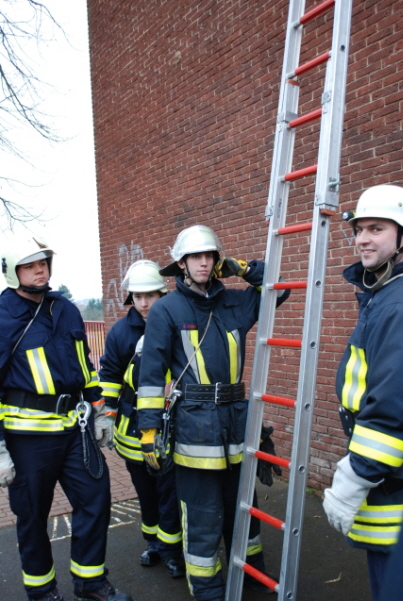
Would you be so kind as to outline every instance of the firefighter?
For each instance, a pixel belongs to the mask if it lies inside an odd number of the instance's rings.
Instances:
[[[167,293],[167,287],[156,263],[148,260],[141,260],[132,264],[127,273],[122,284],[129,291],[124,305],[132,305],[126,316],[116,322],[108,334],[104,354],[101,358],[100,383],[107,408],[106,414],[112,418],[117,415],[114,438],[117,452],[125,461],[140,502],[143,536],[147,543],[147,547],[140,556],[140,565],[148,567],[156,565],[162,560],[169,575],[174,578],[185,576],[181,539],[181,529],[175,483],[175,472],[171,469],[159,477],[152,475],[143,459],[137,426],[136,394],[145,326],[150,308],[162,296]]]
[[[393,185],[376,185],[365,190],[359,198],[355,215],[348,220],[352,225],[360,261],[345,269],[343,274],[347,281],[358,287],[359,318],[342,357],[336,380],[336,391],[341,404],[342,423],[349,439],[347,455],[338,462],[331,488],[325,490],[324,508],[331,525],[345,535],[352,546],[367,550],[368,566],[373,599],[378,601],[383,577],[390,552],[398,538],[403,512],[403,388],[401,382],[403,370],[403,259],[402,251],[403,215],[403,188]]]
[[[231,545],[248,404],[246,400],[242,374],[244,364],[246,335],[257,320],[264,264],[257,261],[247,262],[229,258],[220,258],[221,245],[213,230],[203,225],[196,225],[181,231],[172,250],[173,263],[159,272],[164,276],[176,275],[176,290],[162,299],[152,307],[147,322],[138,392],[138,410],[142,449],[145,459],[156,471],[161,467],[156,453],[163,419],[165,374],[169,368],[181,396],[174,406],[175,465],[178,495],[181,511],[184,554],[190,591],[197,601],[223,601],[225,589],[219,555],[219,544],[223,535],[228,560]],[[258,520],[252,517],[247,562],[264,572],[264,565]],[[252,285],[242,290],[226,289],[219,278],[239,275]],[[259,582],[246,576],[246,582],[265,592],[271,591]]]
[[[100,393],[96,372],[90,360],[83,320],[77,308],[59,292],[50,291],[49,281],[52,271],[53,250],[36,238],[24,240],[15,239],[1,255],[2,269],[7,286],[0,296],[0,465],[0,486],[9,488],[9,500],[11,509],[17,517],[17,532],[24,584],[29,600],[64,601],[58,590],[50,540],[47,531],[47,520],[52,503],[55,486],[59,482],[73,508],[70,569],[74,586],[75,601],[132,601],[131,597],[114,589],[107,579],[107,571],[104,564],[110,511],[110,486],[108,469],[93,433],[94,415],[103,436],[108,425],[98,403],[92,411],[92,402],[96,402]]]

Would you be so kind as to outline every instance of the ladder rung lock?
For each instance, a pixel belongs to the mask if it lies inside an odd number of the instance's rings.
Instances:
[[[266,341],[268,345],[273,346],[279,346],[295,348],[301,348],[302,346],[302,340],[282,339],[278,339],[270,338]]]
[[[261,400],[265,402],[269,402],[275,404],[286,406],[293,408],[296,406],[297,402],[296,400],[278,396],[267,394],[263,394],[258,398]]]

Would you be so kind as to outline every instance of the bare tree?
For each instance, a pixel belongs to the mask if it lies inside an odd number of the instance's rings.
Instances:
[[[61,141],[51,126],[47,124],[49,116],[40,110],[41,94],[38,90],[44,83],[35,74],[27,49],[34,41],[39,47],[43,39],[42,34],[43,24],[48,19],[55,27],[59,27],[47,7],[43,3],[32,0],[0,0],[0,150],[14,155],[24,161],[28,160],[18,144],[9,134],[18,126],[25,124],[40,136],[50,141]],[[0,187],[0,206],[11,230],[15,221],[24,222],[30,221],[39,217],[3,194]],[[24,182],[14,180],[0,170],[0,179],[10,187]]]

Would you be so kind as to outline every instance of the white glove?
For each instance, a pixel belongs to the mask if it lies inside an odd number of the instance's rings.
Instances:
[[[116,411],[113,410],[106,407],[104,399],[91,404],[94,412],[94,429],[95,437],[98,442],[99,447],[104,447],[113,448],[114,444],[114,426],[116,415]]]
[[[144,339],[144,334],[138,341],[135,350],[135,355],[141,356],[142,354]]]
[[[337,468],[333,478],[332,488],[325,489],[323,505],[326,514],[330,525],[346,536],[354,522],[354,518],[357,513],[359,508],[366,498],[370,489],[378,486],[383,480],[376,483],[371,482],[358,476],[351,467],[350,456],[347,455],[337,463]]]
[[[0,485],[3,489],[10,485],[13,481],[15,477],[15,470],[13,462],[9,453],[6,447],[5,440],[0,440]]]

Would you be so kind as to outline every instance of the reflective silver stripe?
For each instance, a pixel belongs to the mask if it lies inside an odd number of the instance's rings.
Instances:
[[[364,521],[385,522],[390,523],[392,520],[398,523],[402,522],[403,515],[403,511],[402,506],[393,506],[390,508],[387,506],[377,510],[372,510],[367,507],[358,511],[354,519],[359,521],[361,517]]]
[[[184,551],[185,562],[194,566],[200,567],[207,568],[215,567],[217,563],[218,559],[218,553],[216,553],[211,557],[202,557],[194,555]]]
[[[189,337],[190,335],[189,331],[182,330],[181,334],[184,351],[186,355],[188,362],[191,358],[190,367],[192,368],[195,377],[198,383],[200,383],[200,377],[197,363],[196,356],[191,357],[194,353],[195,348],[191,341]]]
[[[395,538],[397,541],[398,534],[400,531],[400,526],[392,526],[380,528],[380,527],[371,526],[365,527],[361,525],[354,524],[348,535],[349,537],[354,539],[369,538],[374,539],[374,545],[378,541],[389,540],[391,543]]]
[[[248,545],[257,545],[261,543],[261,538],[259,533],[258,535],[253,538],[249,538],[248,541]]]
[[[376,454],[382,453],[384,455],[401,461],[383,461],[389,464],[397,465],[395,466],[399,468],[402,464],[401,460],[403,460],[403,450],[388,444],[385,439],[388,438],[392,441],[401,444],[400,440],[368,429],[364,429],[367,431],[374,434],[374,438],[361,435],[356,431],[361,432],[360,427],[355,427],[350,444],[350,448],[354,445],[358,445],[366,447],[373,450]],[[385,440],[383,441],[378,439],[381,437]],[[380,456],[378,460],[383,460]],[[376,456],[372,458],[376,458]]]
[[[230,444],[229,447],[229,455],[238,455],[238,454],[243,452],[244,448],[244,443],[239,443],[241,444]]]
[[[122,386],[121,384],[117,384],[102,382],[100,382],[100,386],[101,386],[103,390],[102,393],[104,396],[109,396],[118,397]]]
[[[164,387],[150,386],[142,386],[144,387],[139,387],[138,392],[138,398],[145,398],[149,397],[154,398],[161,398],[159,397],[165,398],[165,391]]]
[[[225,451],[223,445],[216,446],[190,445],[176,442],[175,447],[175,452],[185,456],[194,457],[203,457],[220,458],[225,457]]]

